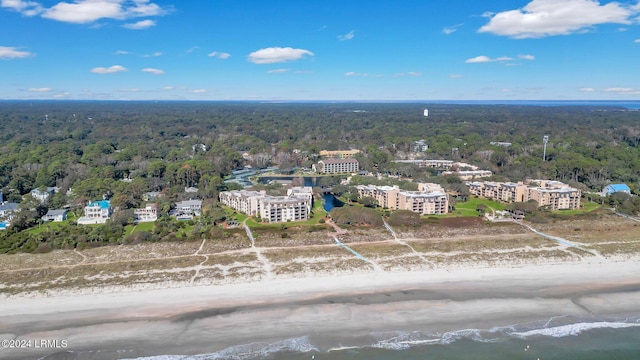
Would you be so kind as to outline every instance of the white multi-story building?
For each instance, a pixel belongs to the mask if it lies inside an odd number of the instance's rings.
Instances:
[[[134,212],[134,220],[137,222],[149,222],[156,221],[158,217],[158,209],[156,204],[148,204],[145,208],[135,209]]]
[[[393,162],[399,163],[410,164],[415,165],[421,168],[427,167],[437,169],[443,169],[448,170],[453,166],[454,162],[451,160],[443,160],[425,159],[420,160],[396,160]]]
[[[191,199],[189,200],[183,201],[176,203],[176,207],[174,209],[171,213],[172,215],[176,216],[177,219],[182,220],[187,220],[192,219],[196,216],[200,216],[202,207],[202,200],[196,199]]]
[[[292,221],[303,221],[308,219],[310,214],[311,204],[306,197],[288,196],[284,197],[264,197],[259,200],[260,218],[270,223]]]
[[[104,224],[109,219],[112,214],[112,209],[110,206],[110,200],[99,200],[101,201],[92,202],[85,206],[84,211],[84,216],[79,218],[77,222],[79,224]]]
[[[343,159],[330,159],[322,160],[318,162],[317,171],[327,174],[352,173],[355,173],[359,171],[359,164],[357,160],[352,158],[347,158]]]
[[[249,191],[245,190],[235,191],[225,191],[220,193],[219,197],[221,203],[232,208],[237,211],[252,216],[260,217],[264,221],[270,222],[303,221],[308,219],[311,212],[313,202],[312,187],[293,187],[287,191],[287,196],[267,196],[265,191]]]
[[[258,202],[260,198],[267,196],[265,191],[263,191],[235,190],[233,191],[226,191],[220,192],[219,197],[221,203],[232,208],[237,211],[246,214],[250,216],[254,216],[258,215],[259,206]]]

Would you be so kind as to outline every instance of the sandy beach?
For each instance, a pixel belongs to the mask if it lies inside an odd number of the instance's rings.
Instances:
[[[333,339],[353,332],[406,329],[427,324],[435,331],[490,326],[504,326],[558,316],[613,316],[640,312],[640,260],[577,262],[511,267],[452,269],[412,272],[387,272],[305,278],[276,279],[250,283],[150,290],[90,295],[4,299],[0,313],[0,338],[5,339],[57,340],[65,345],[57,349],[41,348],[4,349],[0,351],[0,358],[36,358],[47,354],[62,353],[53,358],[114,358],[114,354],[122,358],[167,354],[196,354],[218,351],[241,344],[276,341],[306,335],[316,335],[321,344],[323,335]]]
[[[201,359],[250,359],[283,349],[297,352],[314,350],[319,356],[334,348],[372,345],[394,348],[399,338],[412,338],[412,330],[424,335],[505,327],[526,331],[563,323],[614,321],[635,325],[640,317],[640,236],[636,222],[606,214],[594,219],[564,221],[537,226],[537,232],[516,224],[491,224],[473,219],[469,224],[398,229],[394,232],[353,229],[341,237],[340,245],[324,233],[292,232],[293,239],[261,233],[254,245],[248,242],[244,233],[221,241],[147,244],[89,249],[81,252],[70,250],[37,255],[21,254],[0,256],[0,359],[44,358],[49,359],[122,359],[164,355],[215,354]]]

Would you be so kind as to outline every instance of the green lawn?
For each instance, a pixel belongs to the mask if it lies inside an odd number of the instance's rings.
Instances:
[[[584,201],[580,203],[582,207],[581,209],[571,210],[559,210],[553,211],[554,214],[569,215],[575,215],[584,214],[601,208],[601,205],[597,203],[593,202],[584,202]]]
[[[479,204],[483,204],[489,208],[496,210],[504,210],[506,205],[492,200],[482,198],[474,197],[469,197],[467,202],[458,202],[455,206],[455,211],[444,216],[449,217],[454,217],[458,216],[469,217],[474,217],[479,215],[477,208]],[[487,211],[491,211],[488,208]]]
[[[132,229],[131,233],[146,231],[147,232],[151,232],[155,227],[155,222],[142,222],[144,223],[139,223]]]

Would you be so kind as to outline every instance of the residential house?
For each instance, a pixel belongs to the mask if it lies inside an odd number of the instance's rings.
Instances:
[[[50,209],[42,218],[43,221],[56,222],[61,222],[67,219],[67,210],[63,209],[56,210],[52,209]]]
[[[202,204],[202,200],[196,199],[192,199],[183,201],[176,203],[176,207],[173,210],[171,214],[175,216],[179,220],[188,220],[192,219],[196,216],[200,216],[201,212]]]
[[[143,201],[150,201],[156,198],[161,196],[161,193],[157,191],[153,191],[151,192],[147,192],[142,195],[142,197]]]
[[[158,216],[158,209],[157,204],[147,204],[145,208],[134,209],[134,222],[152,222],[157,220]]]
[[[56,192],[56,188],[54,187],[48,187],[43,190],[37,189],[33,189],[30,193],[33,198],[38,200],[41,202],[45,202],[52,195]]]
[[[84,225],[87,224],[104,224],[109,219],[112,214],[113,210],[110,206],[110,200],[99,200],[101,201],[92,202],[85,206],[84,211],[84,216],[78,219],[78,224]]]
[[[5,202],[1,204],[0,205],[0,219],[5,217],[9,217],[12,214],[17,211],[19,204],[17,203],[9,202]]]
[[[631,194],[631,191],[628,185],[624,184],[610,184],[603,188],[602,193],[601,191],[601,196],[607,196],[616,193],[622,193]]]
[[[412,152],[425,152],[428,150],[429,146],[424,139],[420,139],[422,140],[414,141],[411,146]]]

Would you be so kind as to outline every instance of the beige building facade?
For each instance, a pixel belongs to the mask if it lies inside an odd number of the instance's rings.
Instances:
[[[448,196],[439,184],[422,183],[418,185],[420,191],[406,191],[402,190],[397,186],[387,186],[361,185],[357,186],[359,197],[371,197],[377,200],[378,206],[392,210],[409,210],[423,215],[432,214],[448,214],[449,202]]]
[[[308,220],[310,215],[313,203],[312,187],[293,187],[287,191],[287,196],[267,196],[265,191],[250,191],[246,190],[221,192],[219,196],[221,203],[232,208],[237,211],[252,216],[260,217],[262,220],[270,223],[292,221],[301,221]]]
[[[504,183],[498,182],[476,182],[466,183],[469,187],[471,194],[482,197],[504,202],[525,202],[531,200],[535,200],[540,207],[545,206],[552,210],[571,209],[579,209],[580,205],[581,191],[558,181],[544,180],[528,180],[526,184],[522,182],[514,183],[508,182]]]

